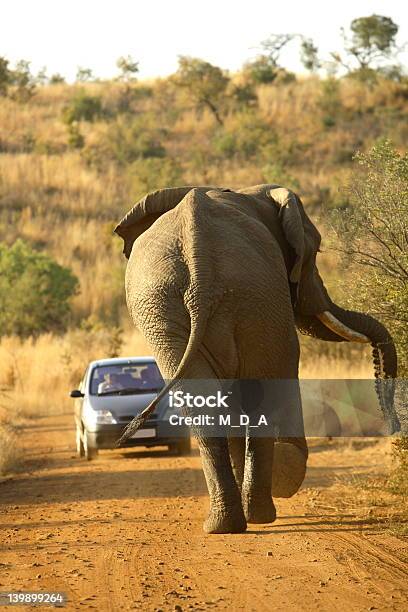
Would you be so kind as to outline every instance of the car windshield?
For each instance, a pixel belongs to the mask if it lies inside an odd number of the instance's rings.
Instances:
[[[127,364],[103,365],[95,367],[92,373],[90,391],[91,395],[124,394],[135,394],[159,390],[164,386],[164,382],[156,363],[133,364],[125,363]]]

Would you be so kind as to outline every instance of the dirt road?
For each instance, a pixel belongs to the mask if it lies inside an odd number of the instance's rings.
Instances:
[[[368,475],[384,468],[384,443],[355,448],[348,445],[316,446],[311,454],[308,476],[301,491],[293,499],[277,501],[279,519],[273,525],[261,526],[251,525],[247,533],[240,535],[204,535],[201,528],[207,507],[207,497],[198,453],[188,458],[177,458],[160,451],[104,451],[95,462],[87,463],[75,459],[72,416],[59,416],[35,420],[22,431],[22,441],[26,449],[25,471],[0,485],[0,589],[65,591],[69,600],[68,609],[168,611],[177,610],[280,611],[339,610],[406,610],[408,590],[408,543],[386,533],[370,509],[342,500],[342,487],[352,478]]]

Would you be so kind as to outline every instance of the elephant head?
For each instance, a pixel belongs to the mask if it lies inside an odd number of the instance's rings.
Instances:
[[[295,294],[294,305],[295,318],[299,331],[316,338],[329,341],[345,341],[371,344],[373,351],[373,359],[377,393],[382,411],[392,434],[400,429],[400,423],[394,407],[394,380],[397,375],[397,358],[394,342],[388,330],[372,316],[342,308],[332,301],[319,274],[316,263],[316,257],[320,246],[321,236],[306,214],[299,197],[295,193],[280,187],[271,185],[263,187],[278,209],[278,218],[290,250],[288,276]]]

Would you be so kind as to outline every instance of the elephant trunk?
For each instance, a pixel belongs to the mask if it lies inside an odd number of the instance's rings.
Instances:
[[[373,349],[374,370],[376,381],[376,391],[382,411],[389,427],[390,434],[400,430],[400,423],[394,405],[395,379],[397,375],[397,358],[395,346],[392,338],[387,329],[378,321],[369,315],[358,312],[346,310],[331,302],[329,310],[317,316],[321,323],[333,333],[346,340],[363,343],[370,343]]]

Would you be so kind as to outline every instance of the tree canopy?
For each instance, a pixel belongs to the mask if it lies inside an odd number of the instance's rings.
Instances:
[[[20,336],[34,335],[46,331],[63,331],[66,327],[70,311],[70,300],[78,290],[78,280],[69,269],[62,266],[46,255],[35,251],[26,243],[19,239],[10,247],[0,242],[0,335],[16,334]]]

